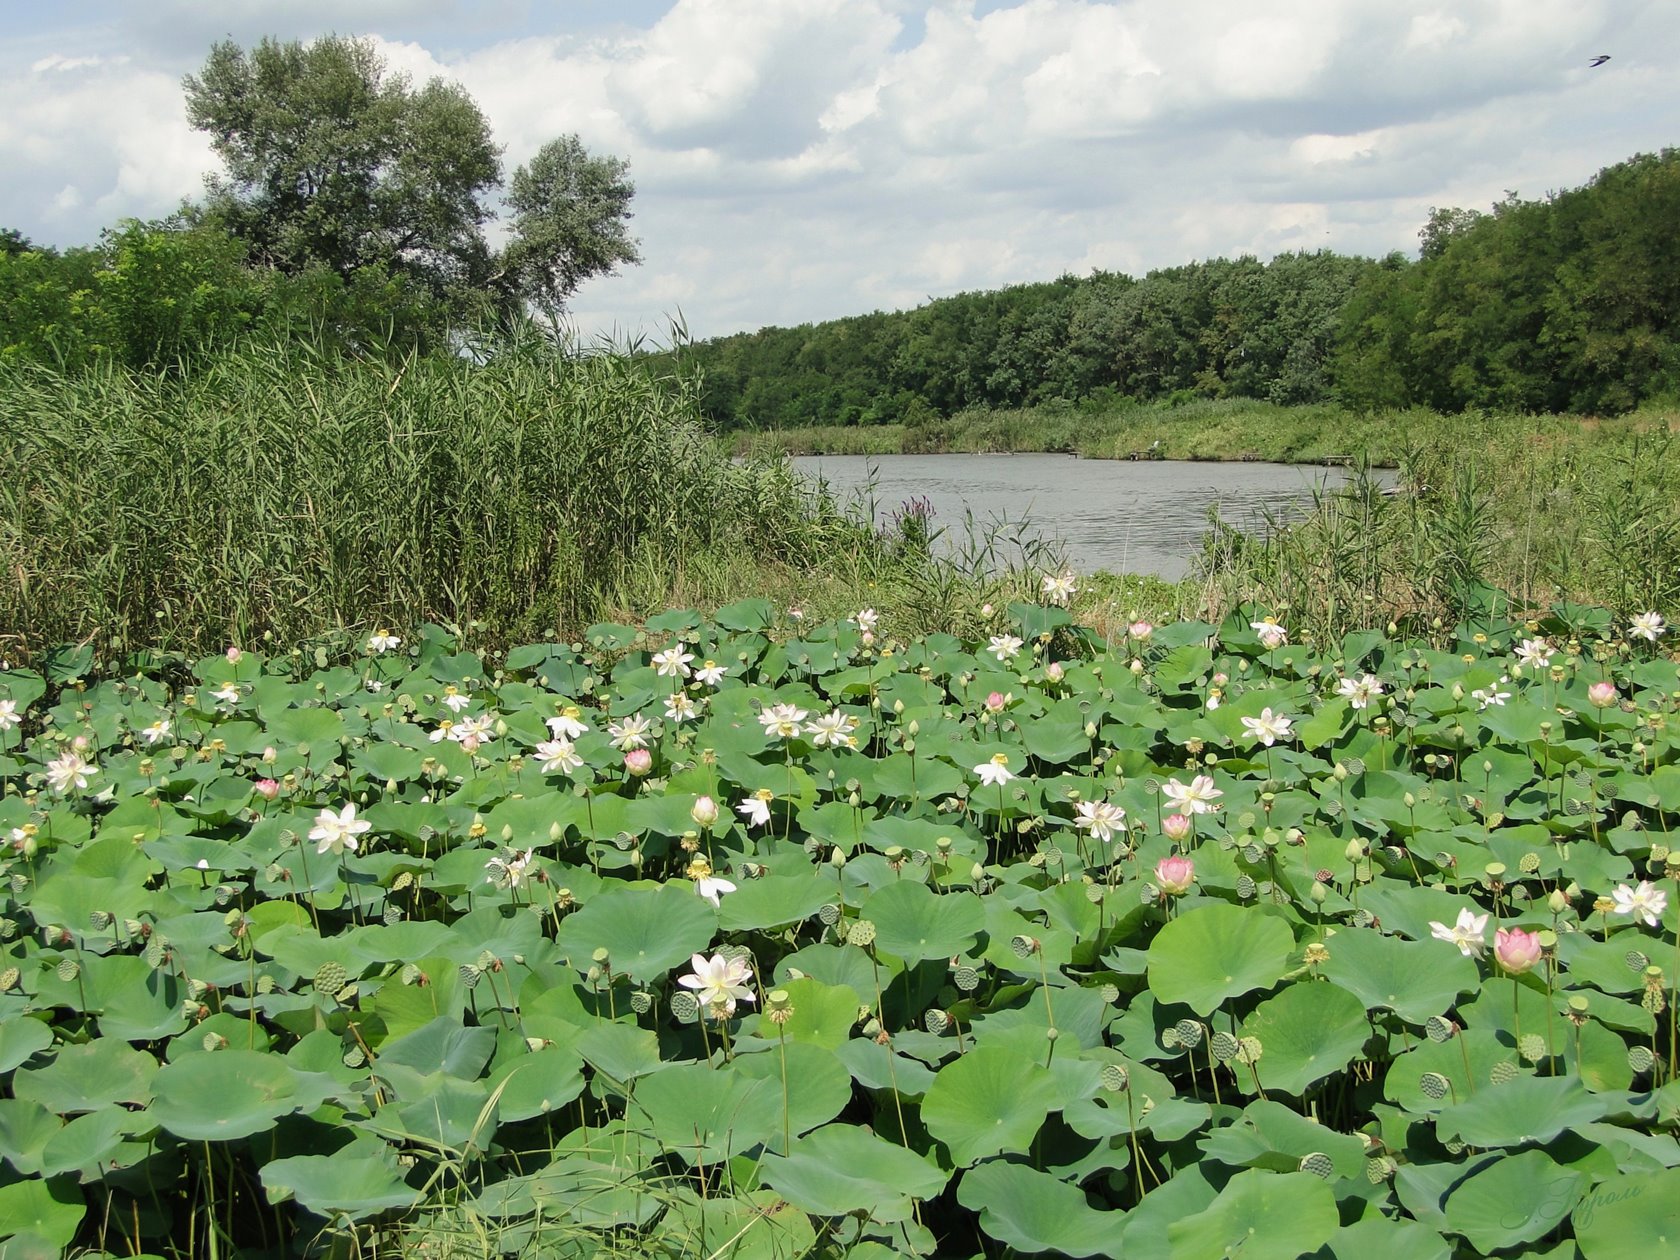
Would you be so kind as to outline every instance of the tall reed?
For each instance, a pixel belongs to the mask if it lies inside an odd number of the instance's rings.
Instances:
[[[699,427],[693,393],[623,354],[567,354],[534,340],[505,347],[484,363],[438,356],[395,363],[348,361],[295,342],[248,347],[180,380],[106,369],[71,376],[19,361],[0,365],[0,628],[11,656],[63,642],[93,640],[102,653],[129,644],[203,651],[271,633],[283,644],[384,624],[481,621],[496,640],[521,640],[583,622],[659,573],[676,581],[690,565],[745,555],[800,566],[869,537],[776,463],[736,462]]]

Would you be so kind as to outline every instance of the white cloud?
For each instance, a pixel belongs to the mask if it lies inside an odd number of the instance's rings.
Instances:
[[[556,135],[575,130],[592,149],[628,157],[638,189],[634,224],[647,264],[581,290],[575,314],[582,328],[661,331],[679,306],[699,335],[919,302],[929,295],[1102,268],[1134,272],[1220,253],[1326,247],[1379,254],[1411,246],[1429,205],[1485,205],[1512,187],[1531,195],[1578,183],[1628,154],[1670,143],[1680,92],[1668,70],[1680,46],[1666,3],[1605,0],[1248,0],[1033,0],[981,8],[971,0],[692,0],[625,6],[587,0],[561,7],[382,0],[364,14],[392,65],[421,80],[439,74],[459,80],[487,114],[511,167]],[[0,160],[13,178],[0,191],[0,223],[64,243],[88,239],[119,214],[161,214],[197,190],[210,155],[182,118],[178,83],[220,31],[168,59],[160,42],[32,41],[0,54]],[[344,27],[323,0],[299,10],[266,0],[255,8],[284,37]],[[171,0],[171,13],[190,26],[187,0]],[[1603,70],[1585,66],[1600,51],[1615,55]],[[234,38],[252,39],[246,14]]]

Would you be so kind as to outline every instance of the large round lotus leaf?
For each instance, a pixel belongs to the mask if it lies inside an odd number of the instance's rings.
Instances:
[[[1363,1003],[1350,992],[1330,983],[1295,983],[1260,1004],[1242,1024],[1242,1035],[1259,1039],[1263,1054],[1255,1066],[1262,1088],[1300,1095],[1321,1078],[1341,1069],[1362,1049],[1370,1032]],[[1249,1079],[1246,1069],[1237,1069],[1238,1080]]]
[[[274,1160],[263,1166],[260,1176],[271,1203],[292,1199],[314,1213],[327,1218],[344,1217],[358,1221],[387,1210],[411,1207],[419,1198],[419,1192],[408,1186],[389,1160],[375,1155],[355,1155],[342,1152],[332,1155],[302,1155]]]
[[[101,1035],[120,1041],[152,1041],[172,1036],[186,1029],[188,1018],[183,1009],[184,991],[174,973],[152,968],[142,957],[122,955],[98,959],[98,966],[88,966],[89,985],[97,989],[97,997],[89,996],[100,1008],[98,1018]]]
[[[600,1075],[615,1084],[621,1084],[642,1076],[658,1072],[670,1066],[660,1057],[657,1035],[651,1031],[619,1022],[596,1022],[575,1041],[576,1048],[584,1060]]]
[[[1516,1065],[1516,1051],[1490,1030],[1465,1029],[1446,1042],[1422,1041],[1395,1057],[1384,1080],[1384,1095],[1405,1110],[1417,1114],[1439,1111],[1474,1096],[1478,1090],[1493,1087],[1493,1074],[1500,1064]],[[1446,1082],[1437,1094],[1425,1088],[1427,1079],[1438,1076]]]
[[[1185,1004],[1206,1017],[1231,997],[1273,985],[1284,976],[1295,941],[1286,922],[1253,908],[1216,904],[1195,908],[1163,926],[1148,949],[1148,983],[1151,991],[1161,1002]]]
[[[786,1156],[768,1155],[762,1162],[764,1182],[793,1204],[814,1215],[833,1216],[867,1210],[872,1219],[885,1223],[904,1219],[910,1215],[910,1200],[931,1199],[943,1190],[948,1176],[918,1154],[868,1132],[859,1126],[831,1125],[796,1140]]]
[[[549,1046],[525,1057],[515,1058],[491,1075],[492,1090],[499,1090],[498,1107],[500,1118],[505,1122],[517,1121],[551,1113],[573,1100],[582,1092],[585,1082],[579,1070],[580,1058],[574,1049]]]
[[[64,1127],[61,1117],[35,1101],[18,1098],[0,1098],[0,1156],[17,1171],[27,1176],[37,1175],[40,1171],[46,1145]]]
[[[579,970],[589,967],[595,950],[606,948],[612,971],[644,982],[656,979],[710,945],[718,927],[716,911],[686,884],[680,883],[622,888],[600,894],[562,922],[557,943]]]
[[[415,1030],[385,1042],[378,1053],[381,1067],[407,1066],[423,1073],[439,1072],[469,1080],[478,1078],[494,1052],[496,1036],[493,1028],[466,1026],[447,1016],[440,1016]]]
[[[158,1065],[154,1057],[116,1040],[101,1037],[83,1044],[62,1047],[51,1062],[39,1068],[18,1071],[12,1083],[16,1098],[32,1100],[62,1115],[96,1110],[112,1103],[144,1104],[150,1100]]]
[[[981,1046],[945,1065],[937,1073],[922,1103],[922,1118],[930,1133],[949,1148],[954,1163],[962,1167],[999,1153],[1026,1151],[1050,1112],[1060,1104],[1060,1093],[1044,1066],[1006,1049]]]
[[[482,1150],[497,1127],[499,1113],[486,1084],[441,1074],[423,1076],[408,1069],[391,1069],[392,1083],[400,1093],[397,1100],[380,1108],[370,1119],[360,1122],[368,1131],[398,1142],[415,1142],[432,1149],[443,1148],[458,1152]]]
[[[772,875],[757,879],[740,880],[736,891],[722,895],[719,916],[722,927],[727,931],[756,930],[801,922],[815,914],[823,904],[834,899],[835,880],[826,872],[809,871],[793,875]]]
[[[849,1071],[832,1051],[808,1042],[790,1042],[784,1046],[759,1053],[738,1055],[731,1064],[731,1071],[747,1079],[762,1079],[772,1083],[777,1093],[779,1110],[784,1077],[784,1054],[788,1112],[787,1129],[796,1136],[833,1120],[852,1099],[852,1079]],[[778,1133],[774,1149],[781,1150],[781,1137]]]
[[[1574,1208],[1573,1223],[1576,1241],[1585,1260],[1651,1260],[1680,1251],[1680,1169],[1669,1169],[1661,1172],[1609,1178],[1592,1189]]]
[[[1232,1178],[1208,1209],[1168,1225],[1171,1260],[1220,1260],[1226,1256],[1243,1260],[1295,1260],[1325,1244],[1338,1229],[1339,1217],[1334,1194],[1327,1183],[1311,1173],[1279,1174],[1250,1169]]]
[[[193,1141],[234,1139],[269,1129],[278,1117],[291,1113],[302,1103],[298,1078],[286,1061],[278,1056],[236,1048],[204,1056],[191,1056],[161,1068],[154,1080],[153,1118],[161,1125],[178,1136]]]
[[[980,1214],[980,1227],[986,1235],[1022,1252],[1049,1252],[1070,1256],[1118,1256],[1122,1213],[1093,1210],[1080,1188],[1022,1164],[988,1161],[964,1172],[957,1194],[959,1202]]]
[[[1558,1165],[1543,1151],[1528,1150],[1499,1159],[1470,1176],[1449,1194],[1443,1207],[1450,1230],[1464,1236],[1480,1255],[1536,1240],[1557,1225],[1574,1207],[1588,1181],[1588,1174]]]
[[[0,1021],[0,1073],[9,1072],[26,1062],[35,1054],[51,1045],[53,1038],[52,1028],[42,1020],[31,1018],[17,1018]]]
[[[1339,1230],[1328,1245],[1334,1260],[1369,1260],[1373,1257],[1402,1257],[1406,1260],[1452,1260],[1453,1248],[1447,1240],[1434,1230],[1414,1221],[1394,1221],[1382,1216],[1369,1216]]]
[[[629,1115],[633,1123],[645,1117],[657,1137],[672,1153],[691,1165],[715,1163],[766,1143],[782,1131],[780,1079],[750,1078],[725,1067],[718,1068],[690,1062],[672,1066],[638,1081]]]
[[[1443,1138],[1456,1137],[1468,1145],[1481,1148],[1517,1146],[1532,1142],[1547,1142],[1577,1125],[1601,1119],[1609,1105],[1586,1092],[1577,1078],[1521,1076],[1497,1085],[1479,1086],[1474,1096],[1442,1111],[1437,1118],[1437,1133]]]
[[[827,984],[810,976],[782,981],[778,986],[790,996],[790,1013],[786,1023],[778,1027],[762,1014],[758,1018],[758,1034],[768,1041],[784,1034],[790,1041],[807,1042],[834,1050],[852,1036],[859,1017],[860,1001],[858,994],[851,986]]]
[[[22,1235],[33,1235],[65,1249],[74,1238],[87,1210],[84,1194],[73,1178],[65,1177],[49,1180],[31,1179],[0,1187],[0,1238]],[[10,1250],[0,1248],[0,1255]]]
[[[699,1257],[727,1257],[731,1260],[789,1260],[818,1254],[816,1230],[807,1214],[769,1190],[750,1190],[728,1197],[703,1197],[690,1191],[674,1197],[658,1227],[664,1238],[679,1238],[694,1250],[684,1252]]]
[[[1297,1171],[1303,1158],[1316,1152],[1329,1158],[1338,1176],[1355,1177],[1364,1173],[1364,1145],[1358,1137],[1328,1128],[1277,1102],[1258,1100],[1249,1104],[1233,1123],[1220,1126],[1200,1143],[1205,1156],[1234,1167],[1265,1168],[1280,1172]]]
[[[862,907],[859,915],[876,926],[875,946],[910,963],[936,958],[945,960],[968,951],[986,922],[981,899],[969,891],[937,894],[918,882],[902,879],[875,892]]]
[[[1330,957],[1321,967],[1331,981],[1355,994],[1367,1007],[1392,1009],[1410,1023],[1419,1024],[1450,1009],[1460,993],[1477,988],[1480,978],[1474,964],[1459,952],[1442,948],[1438,941],[1409,941],[1370,929],[1345,928],[1327,942]]]
[[[135,1113],[113,1105],[75,1118],[51,1136],[41,1150],[40,1163],[41,1175],[48,1177],[87,1170],[95,1172],[111,1158],[126,1137],[149,1127],[149,1122],[143,1113]]]

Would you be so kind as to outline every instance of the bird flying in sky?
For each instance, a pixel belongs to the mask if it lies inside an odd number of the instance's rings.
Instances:
[[[1611,59],[1611,55],[1605,54],[1596,56],[1589,64],[1589,68],[1597,67],[1602,65]]]

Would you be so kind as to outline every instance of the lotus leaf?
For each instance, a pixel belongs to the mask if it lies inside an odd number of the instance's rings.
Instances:
[[[1118,1256],[1118,1213],[1094,1210],[1078,1187],[1024,1165],[991,1160],[965,1171],[958,1189],[958,1201],[979,1213],[982,1228],[991,1236],[1023,1252],[1048,1252],[1075,1257]]]
[[[887,1223],[910,1215],[911,1201],[931,1199],[942,1191],[948,1178],[931,1163],[913,1152],[851,1125],[829,1125],[795,1141],[785,1156],[770,1155],[763,1160],[764,1182],[796,1206],[814,1215],[832,1216],[867,1211],[871,1219]]]
[[[1284,920],[1232,905],[1212,904],[1191,909],[1162,927],[1149,947],[1148,978],[1150,990],[1161,1002],[1186,1004],[1203,1016],[1209,1015],[1230,998],[1275,985],[1285,974],[1295,940]]]
[[[1334,1196],[1326,1182],[1308,1173],[1279,1174],[1250,1169],[1232,1178],[1209,1207],[1194,1215],[1173,1222],[1167,1229],[1171,1260],[1212,1260],[1217,1257],[1240,1257],[1244,1260],[1291,1260],[1317,1249],[1332,1238],[1340,1222]]]
[[[1046,1068],[1010,1050],[981,1046],[949,1063],[937,1073],[922,1104],[922,1119],[934,1137],[947,1145],[957,1166],[971,1165],[992,1154],[1025,1151],[1051,1111],[1059,1104],[1059,1094]]]

